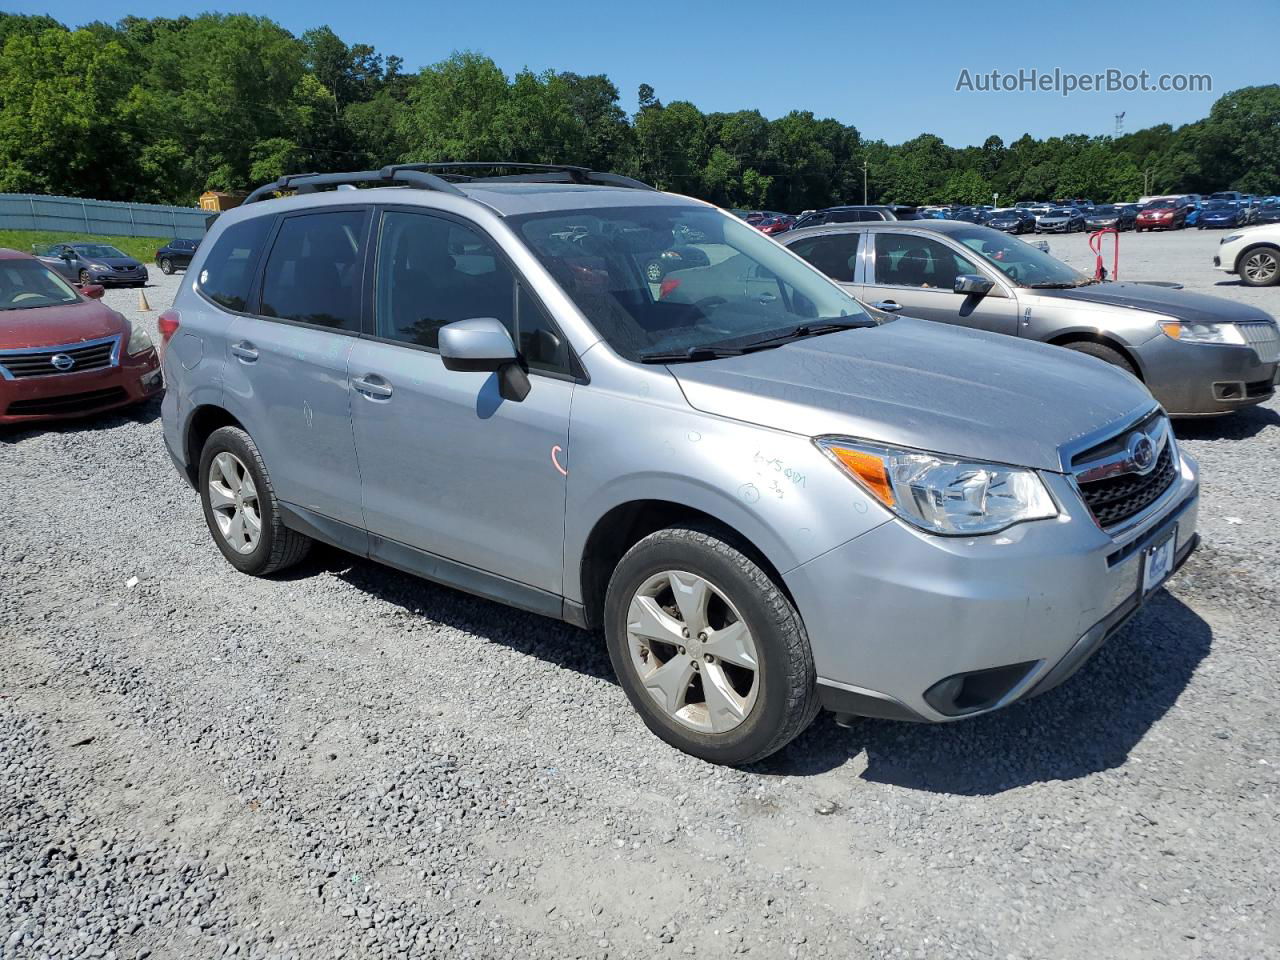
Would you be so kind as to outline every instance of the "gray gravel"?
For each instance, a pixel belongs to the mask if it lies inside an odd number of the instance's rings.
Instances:
[[[1178,429],[1204,468],[1203,549],[1132,625],[1062,689],[994,716],[938,728],[869,720],[845,731],[824,718],[788,750],[749,772],[713,768],[671,750],[647,733],[613,681],[601,643],[570,628],[427,584],[329,550],[280,580],[253,581],[227,567],[206,533],[196,498],[173,471],[162,448],[157,406],[84,424],[0,435],[0,870],[0,957],[23,957],[646,957],[748,953],[760,957],[1280,957],[1277,767],[1280,763],[1276,503],[1280,493],[1280,408],[1274,403],[1231,419]],[[1208,286],[1224,278],[1207,267],[1215,237],[1194,233],[1123,238],[1122,273]],[[1280,308],[1280,291],[1245,291],[1227,284],[1214,292]],[[157,309],[168,304],[179,280],[158,277],[146,294]],[[1075,238],[1051,240],[1056,252],[1083,263]],[[113,306],[133,308],[136,291],[110,291]]]

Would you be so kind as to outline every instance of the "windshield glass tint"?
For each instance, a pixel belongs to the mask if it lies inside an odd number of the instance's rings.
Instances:
[[[81,257],[93,259],[100,258],[122,258],[128,256],[115,247],[103,244],[93,244],[89,245],[77,245],[73,248]]]
[[[0,261],[0,310],[19,310],[60,305],[78,302],[79,298],[69,285],[43,264],[33,260],[13,259]]]
[[[1094,207],[1092,213],[1098,215],[1111,215],[1116,213],[1116,209],[1114,206],[1106,205]]]
[[[526,243],[611,347],[628,359],[637,360],[643,354],[675,352],[711,345],[730,347],[768,334],[789,332],[801,324],[867,316],[857,303],[820,274],[756,230],[711,208],[676,206],[606,208],[507,218]]]
[[[1073,285],[1088,281],[1084,275],[1034,246],[991,229],[976,227],[970,230],[952,232],[948,235],[974,251],[1016,283],[1024,286],[1068,284]]]

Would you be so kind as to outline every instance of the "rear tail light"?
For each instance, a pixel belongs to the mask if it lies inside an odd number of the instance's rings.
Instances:
[[[175,310],[170,309],[162,312],[156,321],[161,339],[158,351],[162,359],[167,346],[179,327],[180,323],[180,314]]]
[[[661,282],[660,288],[659,299],[664,299],[681,286],[681,280],[677,278],[667,278]]]

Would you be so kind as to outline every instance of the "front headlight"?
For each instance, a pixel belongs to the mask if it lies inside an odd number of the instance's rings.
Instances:
[[[1161,328],[1165,335],[1173,339],[1193,343],[1226,344],[1244,345],[1245,340],[1238,327],[1232,323],[1206,323],[1167,321],[1161,323]]]
[[[1223,237],[1220,241],[1220,245],[1235,241],[1240,239],[1244,236],[1240,234],[1235,234]]]
[[[128,354],[132,356],[140,354],[153,347],[153,342],[147,330],[135,321],[130,321],[130,332],[126,348]]]
[[[823,452],[863,488],[901,518],[928,532],[956,536],[995,533],[1019,522],[1056,517],[1058,511],[1038,474],[1031,470],[989,463],[959,460],[940,454],[889,447],[841,438],[817,438],[815,442]]]

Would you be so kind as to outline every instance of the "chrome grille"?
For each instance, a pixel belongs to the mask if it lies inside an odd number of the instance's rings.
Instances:
[[[1110,529],[1132,518],[1157,501],[1173,482],[1176,476],[1172,453],[1172,445],[1166,444],[1153,470],[1145,475],[1129,473],[1080,485],[1082,495],[1097,523],[1105,529]]]
[[[55,347],[45,347],[27,350],[0,351],[0,377],[7,379],[22,379],[32,377],[63,375],[103,369],[114,365],[118,358],[119,336],[105,339]]]
[[[1155,412],[1136,425],[1073,456],[1071,468],[1083,501],[1100,527],[1110,532],[1136,518],[1159,500],[1175,481],[1178,473],[1178,458],[1176,446],[1167,418],[1160,412]]]
[[[1264,321],[1244,322],[1238,325],[1245,342],[1254,349],[1259,358],[1260,362],[1267,363],[1275,362],[1280,359],[1280,332],[1277,328],[1276,324]]]

